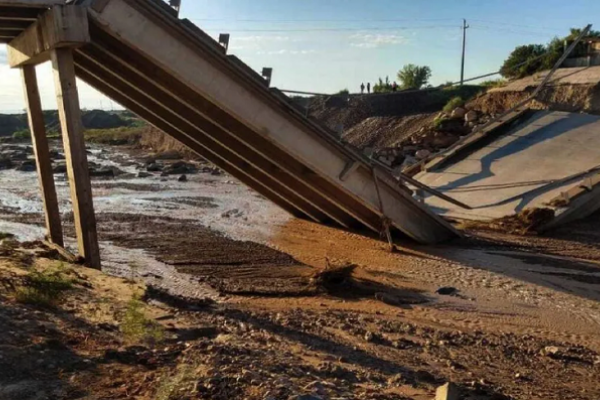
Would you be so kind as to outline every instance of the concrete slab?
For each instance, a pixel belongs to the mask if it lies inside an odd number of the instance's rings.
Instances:
[[[436,210],[440,215],[457,218],[479,220],[489,220],[520,212],[525,208],[542,207],[559,195],[581,181],[581,176],[575,176],[600,165],[600,116],[560,112],[540,111],[505,135],[500,137],[491,143],[474,151],[469,155],[439,170],[422,173],[416,176],[419,181],[445,193],[473,207],[473,210],[464,210],[435,197],[426,197],[425,202]]]
[[[556,71],[547,86],[572,85],[592,85],[600,83],[600,66],[592,66],[590,67],[561,68]],[[513,81],[502,87],[491,89],[490,92],[524,91],[538,86],[545,78],[550,71],[548,70],[533,75],[525,78]]]

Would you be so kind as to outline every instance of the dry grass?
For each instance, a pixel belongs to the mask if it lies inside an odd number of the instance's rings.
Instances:
[[[153,344],[162,341],[165,335],[164,329],[161,325],[147,317],[145,311],[145,304],[136,296],[127,303],[126,310],[121,321],[120,329],[126,341],[131,344],[140,343],[146,343]]]
[[[25,286],[18,288],[16,292],[16,300],[22,303],[34,305],[40,307],[55,307],[64,298],[65,294],[73,288],[73,279],[69,277],[65,267],[63,263],[57,263],[55,267],[41,271],[37,270],[33,270],[25,276]]]

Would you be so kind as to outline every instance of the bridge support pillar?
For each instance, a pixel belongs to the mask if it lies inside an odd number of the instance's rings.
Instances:
[[[72,48],[55,48],[51,53],[59,115],[61,123],[63,141],[71,194],[75,228],[77,236],[79,255],[83,257],[86,265],[92,268],[100,269],[101,265],[91,187],[81,114],[74,67],[73,52]]]
[[[29,124],[36,161],[38,175],[42,196],[48,240],[62,247],[64,247],[63,234],[59,209],[49,151],[48,141],[46,135],[45,123],[41,103],[37,81],[36,73],[34,65],[24,65],[21,69]]]

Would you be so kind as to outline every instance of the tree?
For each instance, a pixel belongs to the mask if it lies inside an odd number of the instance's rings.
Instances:
[[[378,94],[384,93],[388,93],[392,92],[392,85],[389,80],[390,79],[387,75],[384,82],[381,77],[378,79],[378,83],[376,83],[373,87],[373,93],[380,93]]]
[[[519,79],[533,74],[539,72],[550,69],[556,64],[564,52],[565,46],[571,44],[580,34],[582,30],[577,28],[571,28],[569,35],[562,38],[556,37],[550,41],[547,45],[536,44],[525,45],[516,47],[505,61],[500,71],[501,75],[506,78],[513,79]],[[579,57],[584,56],[587,52],[587,46],[585,42],[580,42],[569,56],[572,57]],[[588,32],[587,37],[600,37],[600,31],[592,31]]]
[[[548,50],[544,45],[537,44],[518,46],[505,61],[500,70],[501,75],[506,78],[513,79],[519,79],[533,74],[544,69],[545,65],[544,61],[541,56],[545,54]]]
[[[431,69],[427,66],[419,66],[412,64],[406,64],[398,73],[398,78],[401,83],[400,85],[401,89],[419,89],[428,83],[431,76]]]

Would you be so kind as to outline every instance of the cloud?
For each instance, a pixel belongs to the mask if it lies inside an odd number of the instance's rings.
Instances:
[[[403,45],[408,43],[410,41],[406,37],[395,34],[362,34],[361,33],[350,36],[351,41],[350,45],[354,47],[365,48],[377,48],[387,46]]]
[[[312,49],[300,50],[282,49],[278,50],[259,51],[255,53],[258,55],[303,55],[312,54],[316,52],[316,51]]]
[[[6,65],[7,63],[7,53],[6,48],[0,48],[0,65]]]
[[[290,38],[286,36],[255,35],[249,36],[238,36],[240,37],[232,36],[230,48],[232,50],[259,50],[274,43],[289,42]]]

